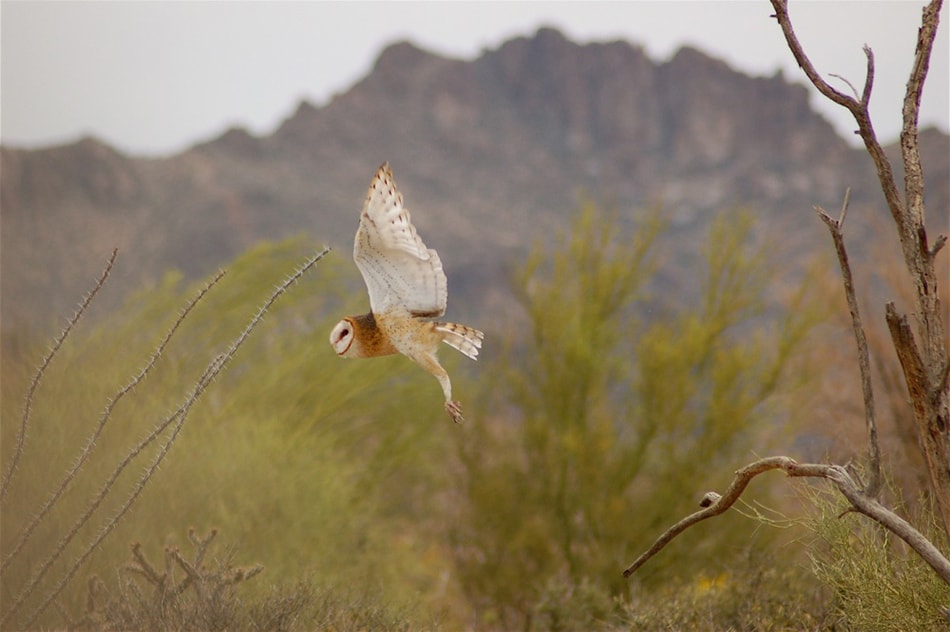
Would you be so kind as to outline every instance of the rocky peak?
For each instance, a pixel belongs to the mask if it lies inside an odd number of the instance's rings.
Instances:
[[[764,221],[784,222],[798,212],[783,237],[799,255],[812,241],[809,226],[821,235],[810,209],[813,204],[836,204],[847,185],[853,188],[852,205],[882,206],[879,189],[867,156],[851,148],[809,106],[807,89],[782,77],[750,77],[697,50],[685,47],[667,62],[653,62],[641,48],[625,42],[575,44],[554,29],[545,28],[530,36],[513,39],[471,61],[444,58],[402,41],[383,49],[371,73],[321,107],[304,101],[273,135],[258,138],[236,128],[177,156],[159,160],[132,160],[93,139],[43,151],[2,150],[3,325],[68,310],[80,284],[96,272],[94,264],[116,244],[124,248],[130,287],[139,287],[171,266],[197,275],[219,266],[258,239],[276,239],[303,231],[344,250],[349,249],[361,199],[371,173],[384,160],[390,161],[430,246],[453,253],[447,260],[457,302],[505,284],[503,270],[537,240],[565,227],[581,196],[608,201],[624,214],[661,202],[679,229],[680,248],[693,249],[712,213],[743,206],[755,208]],[[920,132],[929,207],[946,210],[948,137],[937,131]],[[946,216],[936,212],[936,232],[946,232]],[[466,277],[481,286],[466,289]]]
[[[443,61],[441,57],[418,47],[411,42],[403,40],[391,44],[385,47],[378,56],[370,75],[381,75],[393,78],[409,77],[421,67],[428,63],[437,63]]]
[[[79,195],[85,203],[112,206],[117,202],[128,203],[140,193],[140,183],[136,171],[128,158],[110,146],[93,137],[85,137],[73,143],[36,150],[3,149],[3,206],[5,212],[15,212],[21,199],[27,199],[40,208],[51,209]]]

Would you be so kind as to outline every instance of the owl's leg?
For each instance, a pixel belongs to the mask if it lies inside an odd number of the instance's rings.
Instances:
[[[450,379],[448,374],[440,364],[433,353],[427,353],[423,354],[415,355],[410,356],[414,361],[438,380],[442,388],[445,398],[445,409],[455,423],[461,423],[464,421],[460,402],[452,400],[452,392]]]

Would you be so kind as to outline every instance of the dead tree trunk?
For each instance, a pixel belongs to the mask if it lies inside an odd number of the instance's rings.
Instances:
[[[901,148],[904,171],[904,196],[900,196],[892,169],[871,125],[868,108],[874,74],[874,57],[866,46],[867,72],[862,96],[849,97],[830,86],[815,70],[796,37],[787,12],[787,0],[770,0],[791,52],[811,82],[824,96],[852,112],[865,146],[874,163],[902,247],[905,265],[915,287],[915,329],[891,302],[886,305],[886,318],[913,405],[921,449],[928,465],[932,492],[945,530],[950,536],[950,419],[948,385],[950,371],[944,339],[944,326],[937,290],[936,257],[948,238],[942,235],[929,245],[924,220],[924,185],[918,147],[918,110],[943,0],[933,0],[924,8],[915,59],[904,100]],[[879,457],[866,341],[860,319],[841,231],[848,203],[847,193],[840,218],[835,220],[816,207],[831,232],[839,258],[858,348],[863,385],[869,441],[870,482],[861,486],[843,466],[824,464],[803,464],[784,456],[763,458],[740,469],[726,494],[706,493],[699,510],[667,529],[623,574],[627,578],[679,534],[694,524],[727,511],[741,495],[751,478],[771,469],[783,469],[789,476],[827,479],[849,502],[853,510],[872,519],[905,541],[950,586],[950,560],[919,531],[875,499],[880,485]]]
[[[933,0],[924,8],[913,67],[907,84],[902,112],[901,152],[904,174],[904,192],[900,194],[892,168],[875,134],[868,111],[874,72],[874,58],[870,49],[865,48],[868,62],[863,94],[858,98],[848,96],[829,85],[816,71],[797,40],[787,10],[787,0],[770,0],[791,52],[808,78],[823,96],[848,109],[856,120],[859,133],[875,166],[886,202],[898,233],[906,268],[915,288],[915,311],[916,331],[890,302],[886,308],[886,318],[913,405],[920,445],[927,463],[932,491],[946,531],[950,536],[950,398],[948,394],[948,361],[944,338],[944,326],[938,295],[936,259],[947,238],[941,234],[930,246],[925,226],[924,181],[918,145],[918,111],[938,24],[942,0]]]

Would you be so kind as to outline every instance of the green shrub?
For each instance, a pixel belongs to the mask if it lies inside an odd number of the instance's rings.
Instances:
[[[164,542],[188,524],[212,524],[233,537],[244,554],[265,564],[272,576],[292,585],[295,578],[312,577],[317,588],[361,585],[387,603],[412,603],[444,574],[438,539],[425,536],[442,515],[437,495],[445,486],[446,425],[437,383],[402,357],[363,362],[339,360],[328,345],[328,332],[342,313],[355,313],[366,305],[343,297],[345,284],[360,281],[353,265],[331,256],[277,301],[176,429],[173,413],[229,347],[267,296],[311,250],[302,239],[255,247],[230,265],[227,273],[184,319],[145,379],[116,397],[140,370],[198,287],[183,287],[180,275],[168,274],[160,285],[136,296],[103,323],[81,323],[53,359],[36,393],[23,456],[4,503],[0,539],[4,562],[1,612],[7,613],[24,589],[37,580],[11,620],[25,622],[42,600],[63,582],[66,587],[57,601],[67,613],[84,610],[83,576],[110,577],[127,556],[126,542]],[[2,445],[5,472],[15,443],[23,400],[43,347],[20,342],[17,356],[3,354]],[[18,555],[10,554],[42,502],[60,485],[86,444],[88,457],[51,510],[27,538]],[[114,518],[145,477],[148,483],[119,522]],[[61,542],[67,542],[42,577],[36,570]],[[244,590],[255,599],[265,590],[264,585],[251,582]],[[59,617],[49,607],[39,624],[56,625]],[[65,569],[82,561],[74,582]],[[94,442],[88,443],[101,419],[108,419]],[[159,467],[143,472],[166,450]],[[89,547],[108,528],[108,538]],[[107,491],[101,502],[93,500],[104,487]],[[88,511],[90,520],[76,523]]]
[[[756,554],[733,569],[711,579],[704,575],[692,582],[681,579],[649,592],[636,592],[623,602],[621,620],[606,629],[651,632],[665,632],[670,630],[737,631],[821,631],[850,629],[834,614],[831,596],[808,569],[787,559],[779,566],[771,556]]]
[[[837,610],[853,629],[865,631],[920,630],[950,630],[950,589],[931,567],[892,533],[862,515],[849,511],[847,502],[831,489],[812,488],[808,496],[811,513],[804,521],[817,538],[809,545],[816,577],[833,592]],[[912,520],[930,541],[943,551],[950,551],[945,534],[938,525],[927,503],[922,502],[920,515]]]
[[[652,254],[663,225],[653,216],[628,235],[615,222],[588,206],[553,252],[537,250],[516,278],[516,293],[526,314],[526,324],[508,331],[507,356],[492,374],[490,408],[507,413],[473,427],[462,447],[464,510],[454,534],[456,559],[464,588],[481,616],[506,628],[520,627],[543,611],[550,626],[565,619],[551,603],[550,591],[601,604],[624,594],[631,584],[620,576],[624,565],[671,523],[696,509],[702,491],[723,487],[753,446],[763,450],[763,420],[785,419],[791,414],[777,399],[798,384],[786,371],[819,312],[804,307],[775,325],[766,318],[766,287],[771,280],[763,251],[751,248],[751,220],[718,221],[711,230],[705,261],[705,275],[699,305],[667,303],[666,308],[649,299],[646,290],[662,276]],[[726,552],[743,550],[757,524],[730,512],[710,528],[701,527],[674,544],[637,577],[635,585],[649,589],[678,577],[698,573]]]

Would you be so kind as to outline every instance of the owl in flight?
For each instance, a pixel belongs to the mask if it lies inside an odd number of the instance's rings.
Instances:
[[[367,286],[370,303],[370,313],[346,317],[335,325],[330,335],[330,342],[338,356],[346,358],[367,358],[400,353],[410,358],[439,381],[445,397],[445,408],[456,424],[463,421],[460,403],[452,400],[450,377],[437,360],[438,343],[443,342],[476,360],[485,334],[464,325],[428,320],[444,315],[447,301],[447,281],[437,251],[427,248],[418,235],[396,186],[388,163],[383,163],[376,172],[368,191],[354,243],[354,258]]]

